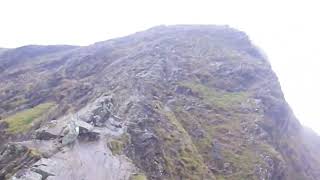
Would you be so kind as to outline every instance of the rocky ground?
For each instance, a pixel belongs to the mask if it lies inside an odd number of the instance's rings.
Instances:
[[[120,180],[167,179],[268,180],[320,180],[320,158],[317,152],[320,147],[320,139],[315,133],[301,126],[283,97],[278,80],[265,56],[253,45],[246,34],[225,26],[182,26],[160,26],[125,37],[97,43],[86,47],[66,46],[26,46],[14,49],[1,49],[0,54],[0,136],[1,143],[0,158],[0,179],[38,180],[43,179],[101,179]]]

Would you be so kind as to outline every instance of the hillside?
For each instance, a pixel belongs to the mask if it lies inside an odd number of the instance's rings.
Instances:
[[[285,100],[278,80],[267,59],[251,42],[246,34],[226,26],[196,25],[178,25],[176,26],[160,26],[124,37],[96,43],[92,45],[83,47],[61,45],[53,46],[26,46],[14,49],[0,49],[0,147],[0,179],[41,180],[82,179],[87,180],[98,179],[123,180],[165,179],[268,180],[320,180],[320,137],[310,130],[302,127]]]

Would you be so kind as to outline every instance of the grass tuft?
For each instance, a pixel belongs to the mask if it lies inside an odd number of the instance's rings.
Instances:
[[[145,175],[141,174],[135,174],[131,176],[130,179],[131,180],[147,180],[147,177]]]
[[[225,109],[229,109],[235,107],[248,100],[249,96],[247,92],[229,92],[219,91],[213,88],[210,88],[203,85],[199,83],[191,83],[187,82],[189,83],[182,83],[181,85],[189,88],[194,92],[198,93],[204,100],[220,108]]]

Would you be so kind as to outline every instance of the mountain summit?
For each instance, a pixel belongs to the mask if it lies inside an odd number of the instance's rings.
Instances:
[[[253,45],[246,34],[226,26],[196,25],[178,25],[176,26],[160,26],[124,37],[110,40],[83,47],[71,46],[26,46],[14,49],[0,49],[0,179],[29,180],[72,180],[121,180],[125,179],[136,180],[154,179],[237,180],[320,180],[320,139],[315,133],[301,126],[285,100],[277,78],[265,56]]]

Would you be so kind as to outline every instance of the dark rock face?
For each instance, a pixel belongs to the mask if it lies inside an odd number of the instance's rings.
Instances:
[[[21,168],[25,166],[28,166],[34,163],[41,158],[40,157],[34,150],[32,150],[27,148],[27,147],[19,145],[11,144],[6,145],[8,146],[3,147],[0,151],[0,179],[3,179],[8,178],[16,172]]]
[[[235,180],[244,179],[267,180],[318,180],[320,176],[320,158],[317,152],[320,146],[320,138],[315,134],[304,129],[297,120],[284,98],[276,76],[273,72],[269,63],[244,33],[225,26],[160,26],[122,38],[101,42],[85,47],[61,46],[30,46],[2,51],[0,55],[0,92],[0,140],[4,142],[0,157],[0,179],[13,177],[22,179],[28,177],[47,179],[66,179],[73,177],[92,179],[128,179],[132,178],[165,179],[226,179]],[[46,112],[33,107],[49,102],[56,105]],[[29,129],[15,133],[11,129],[22,124]],[[40,152],[40,156],[30,156],[29,149],[36,147]],[[15,115],[23,112],[29,112],[24,114],[25,119]],[[33,108],[33,111],[24,111]]]

